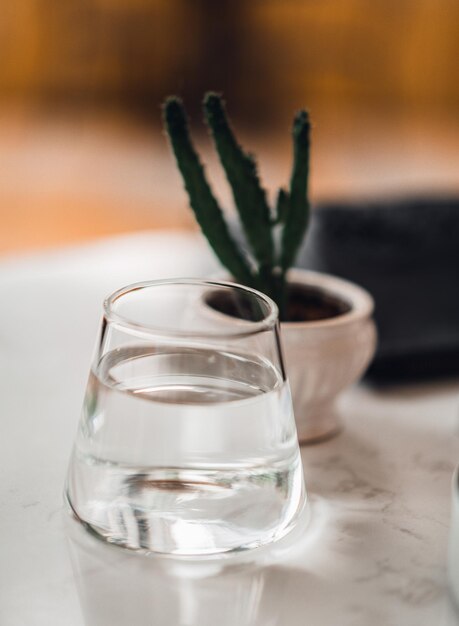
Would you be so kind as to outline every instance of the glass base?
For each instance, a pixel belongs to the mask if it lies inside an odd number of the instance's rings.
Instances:
[[[204,477],[188,470],[160,471],[124,476],[116,488],[117,496],[111,498],[93,497],[75,499],[66,491],[66,500],[75,518],[91,533],[105,542],[138,552],[188,556],[206,556],[252,549],[278,540],[290,531],[305,503],[300,463],[285,473],[261,471],[256,475],[252,472],[247,476],[218,472],[218,477],[210,472]],[[109,485],[114,488],[113,479]]]

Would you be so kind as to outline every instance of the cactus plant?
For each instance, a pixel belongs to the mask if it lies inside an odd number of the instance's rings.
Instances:
[[[288,298],[286,276],[288,270],[293,264],[307,229],[309,216],[308,183],[310,140],[310,123],[307,111],[300,111],[295,117],[293,125],[293,166],[289,189],[279,189],[274,211],[269,206],[265,192],[260,182],[254,157],[243,150],[238,143],[229,123],[221,95],[207,92],[203,102],[204,115],[225,173],[232,190],[234,200],[250,251],[246,253],[231,235],[223,213],[208,184],[202,164],[190,138],[186,114],[181,100],[175,96],[167,98],[163,106],[164,124],[189,197],[191,207],[203,233],[219,259],[237,281],[260,290],[274,299],[279,307],[281,319],[288,319]]]

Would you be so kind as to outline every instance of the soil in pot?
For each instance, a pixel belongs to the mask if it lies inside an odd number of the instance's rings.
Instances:
[[[310,322],[333,318],[349,312],[352,308],[347,302],[320,288],[297,284],[292,284],[289,289],[287,312],[287,322]],[[253,311],[252,302],[245,298],[235,298],[233,293],[216,290],[209,293],[206,297],[206,303],[216,311],[236,318],[254,321],[259,321],[264,318],[263,311]]]

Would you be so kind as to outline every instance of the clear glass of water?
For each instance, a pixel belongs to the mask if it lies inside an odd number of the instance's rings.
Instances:
[[[104,312],[69,470],[65,496],[75,517],[101,539],[136,551],[181,555],[206,555],[243,550],[269,543],[289,532],[305,503],[303,475],[289,388],[283,364],[276,306],[269,298],[252,289],[233,284],[185,279],[139,283],[117,291],[104,302]]]

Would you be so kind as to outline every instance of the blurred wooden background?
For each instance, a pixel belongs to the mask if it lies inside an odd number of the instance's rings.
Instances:
[[[224,91],[232,116],[247,147],[259,154],[260,168],[270,190],[287,180],[290,159],[288,130],[293,111],[307,105],[315,122],[312,185],[314,199],[369,195],[459,191],[459,81],[456,76],[459,53],[459,3],[455,0],[125,0],[16,0],[3,6],[0,30],[0,252],[68,243],[106,234],[146,228],[193,228],[193,222],[160,126],[159,102],[169,93],[183,94],[219,195],[230,205],[228,192],[199,123],[201,94],[208,88]]]

